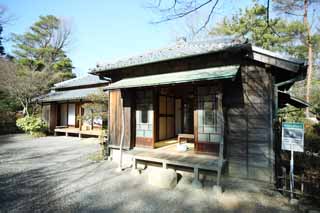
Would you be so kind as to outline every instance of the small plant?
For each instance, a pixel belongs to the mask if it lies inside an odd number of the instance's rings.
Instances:
[[[16,122],[17,126],[24,131],[34,136],[39,137],[44,136],[47,131],[47,124],[38,117],[32,116],[26,116],[22,118],[19,118]]]

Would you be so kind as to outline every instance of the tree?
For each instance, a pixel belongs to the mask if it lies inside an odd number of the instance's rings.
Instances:
[[[2,32],[3,34],[3,26],[9,22],[11,18],[11,17],[7,15],[7,11],[5,7],[1,5],[0,6],[0,57],[5,55],[5,49],[3,45],[4,38]]]
[[[155,11],[160,13],[160,20],[151,23],[160,23],[169,21],[183,18],[199,12],[205,14],[205,18],[204,21],[201,21],[201,24],[198,24],[199,26],[196,32],[198,33],[205,29],[210,22],[213,16],[215,11],[218,7],[221,8],[226,5],[226,1],[220,0],[163,0],[153,0],[153,2],[149,8],[153,9]],[[267,23],[267,27],[271,27],[269,26],[270,0],[264,1],[265,2],[266,12],[266,17],[265,22]]]
[[[3,44],[3,39],[2,35],[3,29],[2,25],[0,23],[0,56],[4,56],[5,54],[5,50]]]
[[[48,72],[58,75],[54,76],[58,78],[53,81],[65,80],[73,77],[72,70],[72,60],[66,56],[66,49],[71,41],[71,28],[63,20],[51,15],[46,16],[40,16],[40,20],[35,23],[31,26],[29,31],[21,35],[14,34],[12,35],[14,44],[14,54],[16,63],[27,68],[31,71]]]
[[[160,13],[161,18],[157,21],[152,22],[155,23],[160,23],[169,21],[183,18],[196,13],[202,10],[209,10],[209,11],[204,21],[197,30],[198,33],[208,25],[219,2],[219,0],[184,0],[180,1],[176,0],[170,0],[164,1],[160,0],[156,0],[151,4],[150,8]]]
[[[316,14],[318,6],[320,5],[320,0],[274,0],[274,7],[276,11],[287,14],[288,16],[301,17],[303,20],[297,20],[296,24],[297,25],[290,30],[295,33],[299,36],[301,45],[297,45],[296,51],[292,51],[296,55],[305,56],[308,61],[308,66],[306,84],[306,101],[310,103],[312,78],[314,67],[314,57],[317,53],[314,51],[319,51],[320,41],[320,37],[319,33],[312,29],[313,23],[310,13],[312,11]],[[309,117],[309,107],[306,110],[306,116]]]
[[[102,89],[98,92],[93,94],[90,94],[87,98],[89,102],[82,105],[82,107],[86,113],[81,117],[79,117],[80,121],[85,120],[90,122],[91,130],[93,127],[93,123],[94,119],[101,119],[105,122],[107,118],[108,106],[108,96]],[[103,127],[104,126],[108,125],[105,123],[103,123]]]
[[[270,19],[266,23],[267,15],[267,8],[263,5],[256,3],[253,7],[247,8],[244,11],[240,10],[238,14],[233,15],[231,18],[225,17],[221,23],[219,23],[211,30],[210,35],[235,36],[244,38],[248,39],[257,46],[259,46],[271,50],[278,51],[283,50],[285,44],[291,41],[291,36],[286,32],[287,27],[291,24],[280,18],[274,19]]]
[[[0,91],[5,92],[8,96],[16,99],[23,108],[23,114],[28,115],[33,115],[36,111],[36,105],[34,105],[34,98],[35,98],[49,91],[48,90],[50,82],[50,74],[46,72],[31,72],[23,66],[18,66],[12,62],[7,60],[2,59],[0,62]]]

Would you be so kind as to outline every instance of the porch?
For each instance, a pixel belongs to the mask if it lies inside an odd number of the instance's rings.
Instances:
[[[152,164],[159,164],[162,168],[167,169],[170,167],[174,169],[189,170],[193,171],[194,175],[194,180],[199,182],[199,174],[204,171],[217,173],[217,185],[220,185],[221,174],[225,165],[226,165],[226,160],[223,159],[216,155],[201,154],[194,152],[194,143],[185,143],[189,148],[185,151],[179,151],[177,148],[178,143],[174,143],[158,148],[154,149],[138,148],[137,147],[131,150],[126,153],[132,158],[133,162],[133,169],[137,169],[137,163]]]
[[[54,135],[57,136],[59,134],[64,134],[65,136],[69,136],[71,134],[76,134],[80,139],[83,136],[96,136],[100,138],[101,136],[101,131],[100,129],[86,130],[80,130],[80,128],[72,127],[59,127],[54,129]]]

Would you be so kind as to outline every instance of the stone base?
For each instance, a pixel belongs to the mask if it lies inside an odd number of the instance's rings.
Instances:
[[[289,201],[291,205],[298,205],[298,202],[300,202],[296,199],[290,199],[290,201]]]
[[[118,172],[122,172],[123,170],[124,169],[119,167],[115,170]]]
[[[213,192],[214,196],[220,196],[222,194],[222,190],[221,186],[214,185],[213,188]]]
[[[131,173],[133,176],[137,176],[141,174],[141,171],[137,169],[131,169]]]
[[[192,187],[197,189],[201,189],[203,186],[201,182],[199,180],[195,179],[192,181]]]
[[[191,187],[192,181],[192,177],[188,177],[187,175],[185,176],[182,175],[182,177],[178,183],[177,188],[182,189],[189,189]]]
[[[170,169],[157,168],[153,168],[148,171],[148,183],[151,185],[161,188],[169,189],[173,189],[177,184],[177,174],[174,170]]]

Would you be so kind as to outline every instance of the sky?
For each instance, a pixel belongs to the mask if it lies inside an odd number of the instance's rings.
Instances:
[[[12,33],[21,34],[27,31],[32,24],[37,21],[40,15],[53,15],[65,19],[71,24],[73,32],[71,45],[67,48],[67,54],[71,59],[75,68],[74,71],[78,77],[88,72],[90,68],[94,68],[97,62],[113,62],[119,59],[124,58],[141,53],[166,46],[174,42],[177,36],[183,36],[184,30],[185,20],[171,22],[160,24],[151,24],[151,22],[159,19],[159,16],[147,7],[151,0],[45,0],[0,0],[0,5],[7,7],[7,13],[14,19],[4,27],[4,34],[7,38]],[[252,1],[248,0],[230,0],[222,6],[218,6],[217,11],[213,19],[215,21],[220,20],[224,15],[232,13],[246,6]],[[12,52],[12,44],[10,41],[5,43],[6,52]]]

